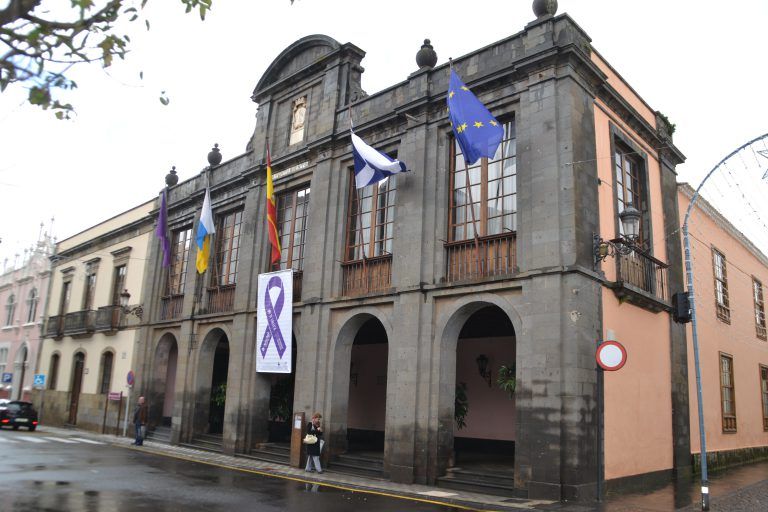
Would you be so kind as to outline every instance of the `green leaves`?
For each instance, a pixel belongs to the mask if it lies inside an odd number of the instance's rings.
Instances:
[[[120,20],[131,22],[144,19],[146,29],[150,30],[150,21],[141,15],[149,0],[69,0],[69,13],[65,4],[56,10],[36,9],[38,2],[30,2],[15,10],[7,11],[0,29],[5,48],[0,55],[0,92],[15,84],[28,89],[28,103],[46,110],[51,109],[57,119],[69,119],[74,109],[71,104],[60,102],[56,97],[57,90],[71,90],[77,85],[66,77],[67,73],[74,65],[99,61],[105,67],[112,66],[115,56],[124,59],[131,41],[129,35],[116,33]],[[203,21],[212,6],[212,0],[175,0],[183,5],[187,13],[195,10]],[[168,105],[170,101],[163,90],[159,99],[163,105]]]

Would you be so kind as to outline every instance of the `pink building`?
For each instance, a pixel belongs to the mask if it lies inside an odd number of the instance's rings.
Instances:
[[[699,197],[691,214],[689,227],[696,307],[705,429],[709,465],[720,466],[768,455],[768,349],[763,288],[768,281],[768,258],[703,198]],[[700,451],[694,365],[690,324],[687,335],[690,348],[688,352],[690,401],[691,450],[698,465]],[[686,183],[678,186],[678,199],[681,225],[694,190]]]
[[[20,266],[4,273],[0,278],[0,344],[0,374],[2,384],[0,388],[0,398],[29,399],[42,336],[42,323],[50,273],[50,256],[53,250],[53,243],[49,236],[43,235],[32,250],[26,253],[25,258]]]

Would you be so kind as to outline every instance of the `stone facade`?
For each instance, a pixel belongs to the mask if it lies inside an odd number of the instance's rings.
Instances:
[[[224,452],[246,452],[266,440],[271,378],[255,372],[256,275],[270,270],[265,208],[266,141],[270,142],[276,194],[311,186],[299,300],[294,302],[294,334],[297,347],[293,411],[323,413],[329,457],[347,450],[347,421],[351,355],[357,335],[372,318],[382,326],[387,342],[384,476],[399,482],[433,483],[444,474],[453,457],[457,342],[471,316],[489,306],[504,313],[514,329],[516,367],[514,483],[519,492],[533,498],[590,500],[596,495],[602,471],[598,374],[595,369],[595,343],[604,337],[603,290],[612,284],[595,268],[593,234],[601,232],[597,164],[595,103],[602,100],[652,149],[670,144],[625,100],[592,59],[590,39],[568,15],[542,17],[517,34],[453,61],[465,82],[498,119],[511,120],[516,128],[517,229],[498,238],[511,242],[515,262],[503,273],[457,278],[448,272],[453,247],[446,243],[450,205],[451,131],[445,109],[449,67],[423,68],[384,91],[367,97],[360,84],[362,49],[318,35],[298,40],[277,57],[258,83],[252,98],[259,104],[256,128],[247,152],[169,189],[169,228],[173,234],[196,226],[206,185],[210,182],[214,216],[241,210],[236,287],[210,287],[210,271],[201,277],[194,272],[195,249],[192,243],[180,310],[167,314],[166,278],[157,244],[151,244],[142,298],[146,314],[136,351],[137,388],[149,398],[152,421],[157,424],[170,417],[173,442],[187,442],[208,431],[215,362],[225,347],[228,353],[222,439]],[[362,265],[363,272],[385,271],[388,286],[345,292],[351,272],[345,249],[350,198],[350,115],[357,133],[369,143],[407,163],[412,172],[398,177],[391,251]],[[675,219],[674,165],[683,158],[674,148],[662,171],[664,202],[653,205],[664,219]],[[684,332],[669,321],[668,345],[684,348],[669,356],[677,368],[685,365]],[[294,104],[306,97],[303,137],[291,139]],[[687,443],[687,411],[668,411],[686,417],[675,431]],[[676,383],[674,404],[687,405],[684,385]],[[234,293],[230,304],[220,307],[222,293]],[[660,301],[661,316],[666,322],[668,302]],[[160,405],[172,404],[171,413],[160,412]],[[672,438],[659,450],[672,450]]]

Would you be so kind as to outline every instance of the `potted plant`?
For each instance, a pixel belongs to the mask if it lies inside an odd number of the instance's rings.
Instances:
[[[504,365],[500,367],[497,373],[497,383],[498,387],[507,393],[510,399],[513,398],[516,387],[516,368],[514,363],[509,365]]]

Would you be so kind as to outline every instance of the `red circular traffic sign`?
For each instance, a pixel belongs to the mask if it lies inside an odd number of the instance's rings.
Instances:
[[[134,383],[135,378],[134,373],[132,370],[128,372],[127,377],[127,384],[131,387]]]
[[[610,371],[615,371],[621,369],[627,361],[627,353],[625,349],[620,343],[610,340],[612,341],[605,341],[598,346],[596,353],[596,359],[597,363],[603,370]]]

